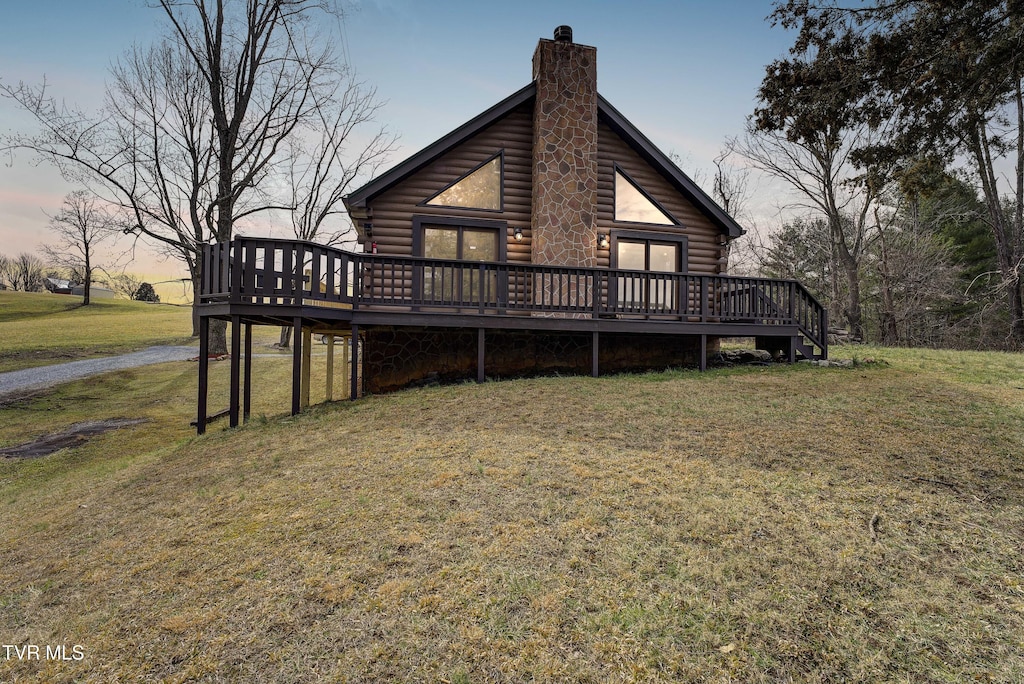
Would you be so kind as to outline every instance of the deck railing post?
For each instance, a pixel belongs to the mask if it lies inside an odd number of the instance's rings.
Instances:
[[[241,301],[242,266],[243,258],[242,241],[237,239],[226,243],[230,253],[229,294],[229,301],[233,303]]]
[[[480,314],[484,314],[485,304],[485,267],[483,263],[480,263],[477,269],[479,279],[478,290],[479,290],[478,311]]]
[[[303,301],[304,285],[304,272],[305,248],[303,244],[299,243],[296,248],[293,266],[293,284],[294,288],[293,293],[293,304],[297,306],[301,305]]]
[[[700,318],[701,322],[707,322],[709,315],[710,296],[708,285],[708,276],[700,276],[699,284],[700,290]]]
[[[789,306],[788,306],[789,322],[794,323],[801,323],[798,319],[796,302],[797,298],[796,282],[789,282]]]

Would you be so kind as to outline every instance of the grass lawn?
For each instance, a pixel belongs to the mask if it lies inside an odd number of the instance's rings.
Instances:
[[[196,365],[179,362],[68,385],[0,409],[0,447],[88,418],[141,417],[151,420],[40,459],[0,461],[0,636],[5,644],[81,645],[81,661],[0,661],[1,681],[544,681],[943,682],[1024,680],[1024,363],[1022,355],[850,348],[837,352],[883,360],[846,369],[798,366],[590,378],[550,378],[421,389],[316,407],[297,418],[275,416],[287,405],[288,359],[256,359],[256,418],[243,428],[192,437]],[[212,365],[213,397],[226,397],[226,364]]]
[[[189,344],[191,329],[191,311],[189,307],[154,304],[112,299],[96,299],[88,306],[81,306],[81,298],[47,293],[29,293],[0,291],[0,372],[131,351],[159,344]]]

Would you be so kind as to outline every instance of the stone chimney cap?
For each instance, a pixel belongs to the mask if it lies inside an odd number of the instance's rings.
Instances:
[[[554,40],[557,42],[566,42],[571,43],[573,39],[573,34],[571,26],[565,25],[560,25],[554,31]]]

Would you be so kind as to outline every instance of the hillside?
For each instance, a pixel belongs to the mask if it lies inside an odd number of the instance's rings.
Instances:
[[[1024,681],[1024,359],[1020,355],[859,349],[879,360],[846,369],[800,366],[592,378],[552,378],[422,389],[319,407],[297,418],[257,418],[245,427],[191,438],[185,423],[193,409],[195,365],[183,363],[76,384],[3,410],[0,445],[11,445],[45,416],[53,427],[80,419],[74,397],[90,396],[96,417],[147,417],[152,421],[34,461],[0,461],[0,635],[4,643],[81,645],[81,661],[0,662],[3,681],[790,681]],[[288,364],[272,360],[257,367],[268,390]],[[227,369],[214,365],[217,383]]]
[[[190,342],[191,324],[191,311],[189,307],[146,303],[115,299],[96,299],[88,306],[81,306],[81,297],[43,293],[0,291],[0,324],[2,331],[0,346],[0,372],[129,351],[157,344],[184,344]]]

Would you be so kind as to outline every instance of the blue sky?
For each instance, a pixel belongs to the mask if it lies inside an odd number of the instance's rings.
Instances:
[[[376,87],[380,98],[387,101],[379,120],[400,136],[394,163],[412,154],[529,82],[532,53],[539,38],[550,38],[556,25],[572,25],[575,41],[598,48],[598,90],[662,150],[680,155],[685,171],[707,170],[727,137],[739,134],[753,107],[765,65],[785,53],[793,37],[764,20],[772,8],[769,2],[722,0],[716,2],[621,0],[614,2],[557,1],[359,0],[350,9],[341,27],[332,27],[343,39],[341,49],[362,80]],[[54,95],[90,110],[100,103],[109,65],[133,43],[148,44],[161,30],[160,13],[139,0],[0,0],[0,78],[7,82],[48,80]],[[47,237],[44,210],[53,213],[69,188],[50,168],[34,168],[28,155],[20,154],[0,166],[0,248],[6,254],[35,250]],[[31,124],[5,101],[0,101],[0,130],[22,129]]]

